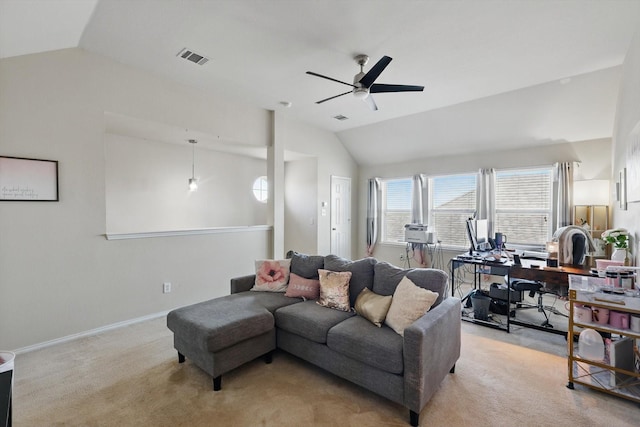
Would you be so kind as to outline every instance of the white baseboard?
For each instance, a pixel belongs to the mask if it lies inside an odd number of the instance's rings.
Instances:
[[[154,319],[161,317],[166,316],[170,310],[152,314],[112,324],[86,331],[74,334],[48,341],[13,350],[14,353],[19,354],[41,349],[54,345],[74,340],[80,338],[97,334],[111,330]]]

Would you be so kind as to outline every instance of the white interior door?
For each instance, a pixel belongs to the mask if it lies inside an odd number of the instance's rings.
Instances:
[[[331,253],[349,259],[351,258],[351,178],[332,176],[331,181]]]

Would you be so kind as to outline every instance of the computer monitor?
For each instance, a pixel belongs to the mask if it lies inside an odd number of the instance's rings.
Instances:
[[[486,219],[476,220],[470,219],[466,221],[467,234],[470,242],[470,246],[473,251],[483,252],[491,249],[491,245],[489,240],[488,227],[488,222]]]

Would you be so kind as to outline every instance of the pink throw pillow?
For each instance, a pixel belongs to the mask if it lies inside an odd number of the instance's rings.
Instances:
[[[255,283],[251,291],[285,292],[289,278],[290,272],[290,265],[291,259],[285,260],[258,260],[255,262],[256,274]]]
[[[288,286],[284,296],[291,297],[298,297],[307,300],[314,300],[318,299],[320,292],[320,281],[316,279],[307,279],[291,272]]]

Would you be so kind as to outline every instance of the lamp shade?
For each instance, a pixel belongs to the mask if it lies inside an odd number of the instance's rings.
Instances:
[[[609,205],[609,191],[610,189],[609,180],[583,180],[581,181],[574,181],[573,188],[573,198],[574,205]]]

